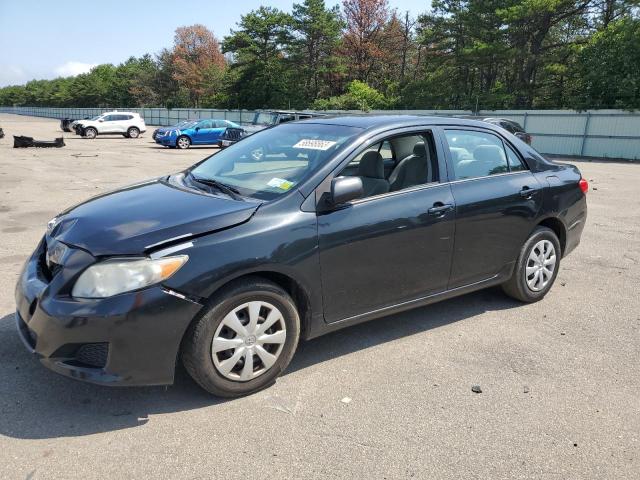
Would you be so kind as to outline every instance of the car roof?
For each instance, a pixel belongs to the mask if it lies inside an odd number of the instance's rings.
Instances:
[[[378,114],[356,114],[350,115],[319,117],[309,119],[301,120],[300,123],[310,123],[345,126],[366,129],[373,129],[381,127],[398,128],[422,125],[461,125],[481,127],[487,127],[488,124],[478,120],[472,120],[468,119],[444,116],[411,115],[389,114],[382,115]]]

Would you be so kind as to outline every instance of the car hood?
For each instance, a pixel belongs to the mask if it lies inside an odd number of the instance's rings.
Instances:
[[[176,241],[187,240],[191,237],[231,227],[249,220],[260,204],[252,200],[238,201],[219,196],[205,194],[172,186],[161,179],[157,179],[128,187],[93,198],[62,213],[50,225],[50,236],[64,243],[85,249],[95,256],[116,255],[137,255]]]

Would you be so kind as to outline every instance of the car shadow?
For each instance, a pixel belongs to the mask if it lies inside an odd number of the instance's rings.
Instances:
[[[14,329],[14,314],[9,314],[0,319],[0,435],[23,439],[38,439],[80,436],[141,426],[148,422],[151,415],[183,411],[215,406],[232,400],[213,398],[194,383],[180,365],[177,369],[174,386],[164,387],[106,387],[79,382],[56,374],[41,366],[36,357],[27,352]],[[498,289],[488,289],[429,306],[416,309],[347,328],[301,344],[290,366],[284,374],[299,371],[325,361],[480,315],[485,312],[513,308],[520,304],[508,298]]]

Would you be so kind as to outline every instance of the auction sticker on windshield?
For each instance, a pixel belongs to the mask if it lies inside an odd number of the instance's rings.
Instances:
[[[338,142],[333,141],[313,139],[302,139],[292,147],[294,148],[305,149],[319,150],[323,150],[323,151],[328,149]]]

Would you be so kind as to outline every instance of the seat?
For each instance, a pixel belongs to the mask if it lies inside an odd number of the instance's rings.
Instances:
[[[495,145],[479,145],[473,151],[473,159],[459,161],[456,166],[456,173],[458,178],[473,178],[485,176],[501,172],[504,167],[506,167],[506,162],[503,149]]]
[[[428,149],[425,146],[424,142],[418,142],[414,145],[413,154],[402,160],[394,169],[389,177],[390,191],[398,191],[409,187],[426,183],[431,181],[430,157]]]
[[[358,170],[358,175],[361,179],[363,184],[364,198],[389,192],[389,183],[384,177],[384,165],[382,157],[378,151],[369,151],[364,154],[359,163]]]

